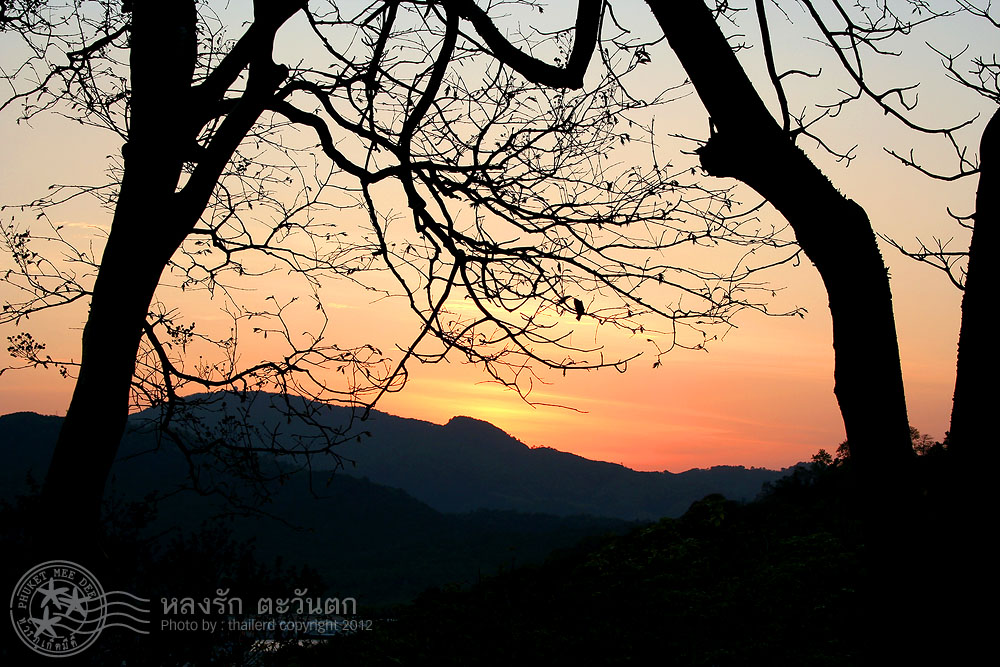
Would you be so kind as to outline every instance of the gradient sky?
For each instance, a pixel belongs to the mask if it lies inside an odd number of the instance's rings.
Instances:
[[[773,271],[767,278],[779,288],[775,308],[805,307],[807,317],[770,318],[750,311],[738,315],[733,330],[706,352],[674,351],[655,370],[648,343],[619,336],[599,340],[610,348],[645,352],[621,374],[612,369],[594,372],[547,373],[530,396],[534,400],[568,407],[532,407],[459,360],[413,368],[404,392],[387,396],[377,407],[390,413],[442,423],[459,414],[490,421],[530,445],[551,447],[644,470],[681,470],[719,464],[778,467],[808,459],[820,446],[833,450],[845,436],[833,393],[833,354],[826,298],[814,267],[805,262]],[[966,238],[948,218],[944,208],[968,214],[973,206],[975,179],[946,184],[931,181],[903,167],[883,151],[883,145],[905,150],[916,145],[928,162],[945,172],[952,165],[942,147],[923,138],[914,138],[877,112],[859,107],[822,126],[824,136],[847,148],[857,143],[857,158],[848,168],[804,144],[837,186],[867,209],[876,231],[907,243],[914,237],[955,236],[959,246]],[[949,419],[961,296],[937,271],[905,258],[885,243],[882,250],[890,269],[911,425],[937,438],[943,437]],[[16,126],[14,113],[0,114],[0,203],[20,203],[42,194],[50,183],[96,183],[118,143],[113,138],[51,116]],[[370,341],[388,351],[416,335],[417,322],[398,299],[378,300],[355,287],[340,285],[323,294],[336,334],[357,343]],[[943,80],[936,58],[917,37],[906,57],[876,76],[893,75],[907,81],[927,79],[920,109],[921,118],[950,122],[988,108],[973,95]],[[5,373],[0,379],[0,413],[24,410],[64,414],[73,385],[51,369]],[[2,326],[3,337],[29,330],[55,353],[77,358],[83,308],[39,315],[20,327]],[[79,243],[99,238],[110,217],[91,202],[60,209],[60,220]],[[708,123],[698,101],[691,95],[656,122],[686,134],[705,136]],[[661,46],[640,85],[655,86],[684,76],[671,68],[671,57]],[[799,24],[777,30],[783,39],[775,55],[786,67],[801,47],[801,38],[791,39]],[[646,12],[639,3],[616,3],[616,16],[625,23],[649,24]],[[951,23],[934,37],[947,44],[970,38]],[[741,54],[751,72],[760,73],[759,50],[751,49]],[[964,136],[975,149],[983,123],[979,121]],[[591,341],[596,333],[585,324],[573,335]],[[561,15],[550,12],[545,19],[557,23]]]

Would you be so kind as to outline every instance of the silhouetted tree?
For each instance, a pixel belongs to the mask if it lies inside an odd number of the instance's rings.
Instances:
[[[980,138],[978,154],[967,145],[949,137],[958,167],[949,172],[920,162],[912,152],[908,155],[889,151],[904,164],[935,180],[954,181],[978,176],[979,180],[974,212],[968,216],[952,214],[958,224],[971,231],[971,240],[967,249],[953,247],[952,241],[935,238],[930,245],[918,240],[919,248],[912,251],[896,241],[890,241],[904,253],[943,271],[954,286],[963,291],[962,310],[954,400],[948,441],[951,452],[967,471],[992,468],[981,464],[985,457],[991,457],[993,448],[989,442],[991,401],[990,393],[981,389],[994,381],[991,364],[983,362],[993,353],[988,324],[991,296],[996,286],[996,278],[984,266],[984,260],[997,245],[996,230],[999,213],[1000,170],[996,163],[1000,147],[1000,111],[993,110]],[[971,43],[957,55],[935,48],[950,79],[994,104],[1000,104],[1000,67],[996,54],[970,53]],[[960,0],[956,4],[958,17],[974,20],[992,30],[1000,27],[996,10],[988,2],[984,5]]]
[[[908,428],[897,340],[887,275],[869,219],[861,207],[840,193],[794,142],[809,130],[804,124],[793,129],[792,118],[784,101],[781,120],[774,119],[715,20],[729,7],[721,4],[714,13],[700,0],[677,3],[649,2],[649,7],[708,112],[714,133],[698,151],[703,169],[712,176],[736,178],[751,186],[782,213],[794,231],[799,245],[819,270],[830,298],[836,356],[835,390],[856,461],[879,476],[890,470],[905,469],[912,454],[907,438]],[[551,81],[550,74],[541,79],[542,64],[501,39],[482,12],[456,2],[473,22],[495,55],[531,81]],[[603,4],[581,2],[576,29],[581,30],[603,11]],[[781,76],[775,73],[767,44],[771,79],[783,101]],[[557,85],[569,86],[579,82],[568,68]]]
[[[795,141],[810,136],[838,158],[850,160],[850,152],[839,154],[817,136],[811,126],[826,115],[836,115],[854,101],[866,99],[913,131],[942,136],[958,147],[956,132],[970,123],[969,118],[947,127],[927,127],[911,120],[913,86],[897,86],[878,91],[866,75],[869,58],[890,54],[884,41],[910,32],[916,25],[948,15],[923,3],[908,3],[917,18],[905,19],[885,2],[848,7],[836,0],[821,8],[810,0],[800,3],[852,89],[839,88],[839,98],[823,105],[816,119],[792,114],[784,85],[788,76],[817,77],[800,66],[781,73],[776,64],[763,0],[755,3],[768,79],[779,104],[777,117],[770,112],[761,94],[734,53],[744,44],[730,44],[718,22],[733,21],[736,10],[728,3],[718,1],[711,10],[702,0],[668,2],[646,1],[710,117],[711,134],[698,150],[703,169],[710,175],[738,179],[758,192],[787,219],[803,251],[818,269],[829,297],[835,354],[835,392],[844,420],[853,468],[861,475],[872,570],[870,594],[872,602],[871,636],[888,655],[912,647],[912,620],[926,602],[914,592],[908,554],[916,547],[919,531],[913,523],[917,505],[913,476],[914,452],[909,431],[889,279],[871,223],[864,209],[837,189]],[[963,307],[963,338],[955,405],[959,414],[981,388],[963,392],[968,364],[976,364],[980,375],[991,370],[969,330],[983,331],[980,317],[986,314],[968,294]],[[504,49],[492,48],[497,55],[530,80],[539,67],[527,56],[504,57]],[[993,189],[980,188],[976,220],[990,215]],[[980,59],[981,87],[995,85],[995,67]],[[983,146],[983,180],[987,183],[989,149]],[[893,622],[876,631],[874,619],[882,615]],[[971,253],[982,253],[978,226]],[[992,122],[985,135],[989,141],[995,133]]]
[[[995,460],[994,443],[988,441],[993,428],[990,416],[995,403],[988,388],[996,381],[995,370],[986,360],[995,354],[994,346],[988,331],[992,296],[997,285],[997,278],[986,266],[987,259],[998,245],[996,228],[1000,222],[1000,167],[997,163],[1000,152],[1000,111],[994,113],[983,134],[980,149],[979,181],[971,242],[968,251],[968,262],[965,279],[954,398],[949,440],[953,452],[966,466],[992,469],[992,465],[984,464],[984,458]],[[994,98],[1000,103],[1000,95],[994,92]]]
[[[753,187],[787,219],[801,247],[820,272],[829,295],[836,357],[835,386],[855,463],[877,480],[909,467],[912,457],[888,276],[876,242],[876,236],[864,210],[837,189],[795,142],[807,136],[840,160],[852,160],[851,152],[839,153],[815,132],[816,121],[839,114],[848,104],[864,99],[914,132],[941,137],[956,148],[961,172],[946,179],[982,174],[975,218],[987,217],[991,209],[987,147],[995,122],[988,125],[981,151],[986,171],[970,156],[956,134],[974,120],[966,117],[941,128],[912,120],[915,84],[876,89],[866,76],[866,63],[873,58],[897,55],[885,44],[926,22],[950,17],[951,10],[903,2],[899,11],[886,2],[850,8],[835,0],[827,7],[807,0],[802,5],[809,27],[817,32],[854,89],[837,91],[835,100],[816,104],[822,112],[812,118],[791,113],[785,88],[788,77],[818,77],[801,68],[778,72],[764,1],[754,3],[769,84],[779,104],[776,118],[733,52],[745,44],[730,44],[717,21],[736,21],[736,10],[721,2],[712,10],[699,0],[677,3],[647,2],[710,116],[711,135],[698,150],[703,169],[712,176],[735,178]],[[986,329],[978,323],[987,309],[975,305],[976,289],[963,307],[962,353],[956,387],[959,433],[965,420],[988,414],[983,405],[963,412],[963,401],[986,401],[985,394],[964,388],[982,385],[987,368],[976,333]],[[487,45],[496,56],[531,80],[540,81],[541,63],[502,41],[483,13],[464,8],[471,3],[456,3],[480,30]],[[944,56],[951,76],[988,98],[997,99],[995,58],[977,57],[970,77],[956,68],[956,56]],[[967,254],[923,247],[918,257],[935,261],[949,273],[955,266],[955,257]],[[959,2],[960,11],[994,23],[989,9]],[[577,26],[581,30],[588,12],[601,13],[603,6],[581,2]],[[557,85],[575,85],[568,70]],[[972,255],[983,245],[974,235]],[[907,165],[918,164],[889,149]],[[983,432],[981,423],[969,430]],[[901,10],[913,10],[909,18]]]
[[[256,1],[254,23],[218,63],[199,62],[198,13],[194,2],[129,3],[119,11],[114,2],[92,7],[50,7],[45,3],[24,3],[23,12],[34,28],[18,33],[28,45],[39,45],[28,65],[39,65],[28,91],[17,90],[16,101],[39,97],[43,108],[68,100],[88,122],[113,126],[123,134],[121,181],[114,197],[114,219],[92,289],[76,386],[43,489],[53,519],[72,507],[77,521],[68,523],[67,543],[92,544],[103,488],[128,416],[129,392],[153,294],[170,259],[197,224],[229,162],[288,76],[288,69],[271,61],[274,33],[302,4]],[[57,51],[69,64],[48,65],[49,50]],[[125,63],[116,59],[128,44],[127,80],[123,74]],[[237,96],[226,98],[234,84],[244,87]]]
[[[43,491],[52,518],[72,505],[75,519],[58,539],[91,550],[103,488],[131,407],[161,406],[161,424],[188,456],[197,488],[197,457],[213,453],[220,462],[261,478],[261,453],[328,454],[346,433],[330,430],[289,445],[274,432],[250,438],[230,421],[207,425],[208,442],[190,446],[183,437],[199,420],[182,421],[183,394],[193,388],[238,390],[242,398],[269,387],[283,393],[285,410],[319,427],[310,404],[293,396],[367,404],[400,387],[409,360],[435,361],[456,350],[523,395],[530,393],[534,364],[561,369],[623,365],[628,359],[606,359],[600,347],[580,347],[569,340],[574,325],[583,319],[644,334],[643,314],[665,317],[667,347],[703,347],[711,327],[744,307],[765,310],[754,275],[749,250],[788,245],[720,190],[704,188],[689,168],[616,162],[613,151],[650,135],[628,116],[652,106],[628,96],[619,81],[640,63],[602,48],[603,71],[579,93],[552,86],[580,87],[598,38],[600,2],[584,1],[572,49],[565,31],[544,40],[546,49],[566,52],[566,67],[537,65],[530,85],[496,63],[461,25],[467,19],[495,52],[507,42],[475,3],[375,3],[349,16],[334,3],[256,1],[240,36],[232,40],[212,6],[187,0],[173,3],[5,4],[1,29],[27,59],[2,75],[13,92],[1,108],[20,108],[23,119],[51,110],[116,133],[124,143],[107,186],[61,187],[27,206],[45,223],[50,207],[90,194],[115,212],[101,258],[72,244],[55,223],[46,231],[5,224],[4,239],[13,262],[5,282],[25,296],[4,306],[3,321],[20,325],[30,314],[79,301],[90,303],[80,362],[53,359],[27,331],[11,338],[10,353],[25,365],[54,365],[77,382]],[[324,340],[328,320],[317,290],[331,276],[356,281],[374,267],[386,271],[418,317],[422,329],[393,365],[371,345],[345,349]],[[196,330],[157,291],[168,268],[183,290],[205,289],[225,298],[233,332],[214,339]],[[280,268],[305,278],[302,295],[255,309],[234,298],[242,280]],[[294,14],[302,17],[323,58],[292,67],[275,63],[275,36]],[[720,273],[655,258],[671,249],[722,243],[746,250],[733,269]],[[240,327],[284,340],[286,353],[244,366],[236,352]],[[345,194],[368,217],[369,231],[353,240],[329,219],[346,205],[329,194]],[[299,337],[290,320],[299,296],[318,312],[314,330]],[[184,364],[187,346],[217,343],[221,360]],[[407,203],[412,232],[389,213],[396,193]],[[68,256],[69,269],[35,248],[38,241],[54,244]],[[451,303],[470,302],[471,317],[452,311]],[[418,346],[427,339],[438,343],[430,352]]]
[[[699,151],[704,169],[714,176],[738,178],[761,194],[789,221],[802,248],[820,272],[830,300],[835,354],[835,390],[854,458],[860,466],[879,476],[905,469],[912,453],[908,441],[908,425],[888,276],[865,210],[841,193],[795,143],[796,135],[786,108],[780,123],[773,117],[743,69],[709,9],[699,0],[671,5],[648,3],[705,105],[716,131]],[[772,72],[772,81],[780,92],[781,80]]]

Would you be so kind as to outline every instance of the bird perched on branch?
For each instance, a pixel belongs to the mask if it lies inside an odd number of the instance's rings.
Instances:
[[[585,308],[583,303],[579,298],[574,298],[573,300],[576,316],[577,321],[580,321],[582,317],[585,313]]]

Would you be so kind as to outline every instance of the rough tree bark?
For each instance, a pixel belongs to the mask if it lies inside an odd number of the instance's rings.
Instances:
[[[835,356],[835,391],[845,424],[853,462],[874,484],[890,493],[893,480],[903,480],[914,458],[907,417],[889,280],[868,216],[860,205],[841,194],[776,122],[745,73],[707,6],[700,0],[677,2],[646,0],[672,49],[679,59],[711,117],[715,132],[700,153],[703,166],[710,175],[737,178],[754,188],[787,218],[801,247],[820,272],[830,298]],[[454,0],[453,6],[474,25],[496,57],[533,82],[574,88],[582,84],[581,67],[589,62],[601,2],[581,0],[575,26],[578,35],[566,69],[544,69],[542,63],[522,53],[505,41],[481,13],[466,9],[467,3]]]
[[[990,250],[997,245],[997,224],[1000,218],[1000,115],[999,110],[993,116],[984,131],[980,146],[980,174],[962,306],[954,398],[948,442],[952,465],[948,499],[951,504],[943,525],[941,544],[934,545],[935,567],[943,581],[937,594],[940,609],[954,610],[942,619],[943,633],[951,640],[947,657],[953,662],[972,662],[988,648],[987,643],[993,632],[988,616],[966,603],[968,592],[988,588],[995,569],[990,531],[985,528],[993,521],[996,425],[992,423],[995,405],[996,364],[988,360],[996,356],[990,312],[992,295],[996,293],[997,277],[987,264]]]
[[[49,514],[72,516],[75,530],[84,533],[96,529],[106,480],[126,424],[131,383],[143,322],[162,270],[179,243],[180,229],[191,221],[180,220],[173,195],[179,179],[183,160],[181,148],[195,142],[187,123],[191,76],[194,68],[196,15],[193,3],[174,3],[154,9],[147,3],[136,3],[132,18],[130,64],[131,93],[129,138],[123,149],[124,171],[108,242],[103,255],[83,336],[80,372],[42,492]],[[91,542],[95,536],[82,534],[77,542]]]
[[[706,5],[700,0],[669,2],[647,0],[650,7],[710,115],[715,132],[700,152],[702,165],[710,175],[737,178],[766,198],[788,220],[802,249],[819,271],[829,296],[835,354],[835,392],[844,420],[853,462],[873,480],[883,484],[901,476],[913,460],[888,275],[870,223],[863,208],[839,192],[778,125],[750,81]]]
[[[997,291],[997,276],[986,265],[988,249],[997,247],[997,226],[1000,218],[1000,110],[994,114],[983,133],[980,150],[980,175],[962,306],[962,317],[959,340],[955,390],[949,435],[949,445],[961,469],[972,470],[979,466],[991,472],[994,468],[986,462],[995,457],[992,446],[983,441],[995,426],[990,425],[995,394],[985,389],[996,384],[995,365],[986,362],[995,352],[989,322],[992,295]]]
[[[196,9],[193,0],[167,3],[133,2],[130,38],[130,71],[131,91],[128,141],[123,148],[124,170],[110,232],[93,290],[90,312],[84,330],[79,375],[43,488],[43,511],[47,520],[61,527],[57,534],[46,530],[38,546],[42,552],[92,562],[99,559],[99,520],[104,489],[128,419],[130,387],[147,312],[164,267],[187,235],[196,224],[226,163],[269,103],[288,71],[270,60],[274,33],[301,6],[301,2],[277,3],[255,2],[255,23],[203,83],[192,86],[196,55]],[[206,121],[218,115],[217,107],[226,91],[249,64],[246,91],[230,110],[205,148],[198,148],[198,134]],[[182,165],[189,161],[198,163],[185,184],[180,188]]]
[[[889,279],[867,214],[859,204],[842,195],[778,124],[754,88],[703,0],[672,2],[647,0],[669,43],[683,65],[713,122],[713,134],[699,153],[703,167],[710,175],[738,178],[767,199],[788,221],[802,250],[818,269],[828,293],[835,355],[835,393],[844,420],[852,463],[859,472],[869,574],[862,592],[864,613],[858,620],[858,635],[867,646],[866,658],[873,662],[919,657],[914,629],[930,610],[916,585],[922,571],[913,558],[919,544],[912,470],[915,457],[910,437]]]
[[[934,560],[934,545],[940,533],[928,534],[916,522],[919,502],[912,473],[915,456],[911,443],[888,274],[867,214],[860,205],[840,193],[814,163],[794,144],[792,135],[774,119],[746,74],[703,0],[646,1],[712,119],[712,136],[699,153],[704,169],[713,176],[737,178],[766,198],[788,220],[804,253],[816,266],[827,290],[832,319],[835,356],[835,392],[845,423],[853,466],[861,475],[860,507],[864,513],[869,564],[866,611],[858,620],[858,634],[874,642],[867,658],[878,664],[905,661],[906,655],[922,663],[932,647],[955,655],[956,647],[945,638],[929,638],[918,630],[955,601],[948,576],[931,583],[943,561]],[[980,390],[991,380],[992,366],[982,362],[985,358],[984,297],[990,293],[981,266],[983,248],[994,241],[999,172],[989,160],[1000,148],[1000,121],[994,118],[982,143],[983,168],[968,281],[963,309],[962,337],[952,436],[957,448],[969,447],[969,436],[984,434],[987,395]],[[510,57],[504,61],[537,83],[536,69]],[[490,45],[501,56],[505,49]]]

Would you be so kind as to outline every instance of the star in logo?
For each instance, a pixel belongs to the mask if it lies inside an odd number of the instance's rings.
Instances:
[[[87,601],[87,598],[81,597],[79,589],[74,586],[72,590],[72,595],[63,597],[61,601],[62,604],[66,605],[66,617],[75,612],[77,612],[85,618],[87,611],[82,604]]]
[[[30,621],[36,625],[35,636],[40,636],[44,633],[48,633],[52,637],[58,639],[59,635],[54,631],[54,624],[62,618],[58,615],[50,618],[49,609],[45,608],[43,612],[43,616],[40,620],[31,616]]]
[[[50,560],[36,565],[23,574],[11,593],[10,604],[11,623],[17,636],[28,649],[43,657],[64,657],[78,654],[94,644],[107,625],[123,627],[140,634],[149,634],[149,608],[140,606],[151,601],[123,591],[105,591],[93,574],[76,562],[61,560]],[[108,624],[108,616],[121,617],[124,621]],[[115,596],[109,603],[109,594]]]
[[[50,579],[47,583],[47,587],[39,587],[38,592],[42,594],[43,598],[41,605],[45,609],[49,602],[52,602],[56,609],[60,609],[60,603],[58,596],[67,594],[69,589],[64,587],[55,588],[55,583],[53,579]]]

